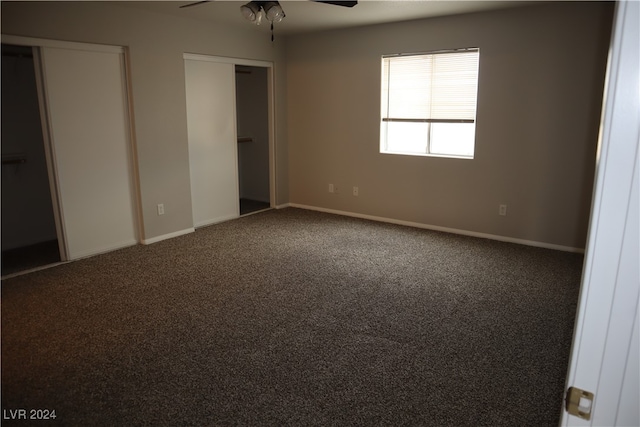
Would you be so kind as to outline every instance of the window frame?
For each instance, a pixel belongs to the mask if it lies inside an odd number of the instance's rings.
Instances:
[[[380,124],[380,141],[379,152],[382,154],[387,154],[421,156],[466,159],[473,159],[475,155],[476,129],[475,128],[477,112],[480,62],[480,48],[476,47],[469,47],[467,48],[451,49],[414,53],[389,54],[381,56],[381,102],[380,109],[381,113]],[[477,53],[477,67],[475,73],[475,105],[473,119],[422,118],[412,118],[388,117],[389,107],[386,105],[387,118],[383,112],[384,107],[383,105],[385,98],[389,102],[389,91],[388,83],[390,79],[389,75],[385,75],[385,61],[393,58],[431,56],[448,54],[453,53],[471,53],[473,52]],[[473,151],[471,155],[465,155],[446,153],[432,153],[432,123],[463,123],[474,124],[473,147]],[[412,151],[390,151],[388,148],[388,128],[385,123],[427,123],[426,140],[426,147],[424,152]],[[387,84],[387,92],[385,93],[385,84]],[[383,125],[385,132],[383,137]]]

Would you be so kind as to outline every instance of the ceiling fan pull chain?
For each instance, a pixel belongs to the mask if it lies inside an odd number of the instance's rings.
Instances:
[[[271,39],[272,43],[274,40],[274,36],[273,31],[274,27],[273,26],[273,22],[271,22]]]

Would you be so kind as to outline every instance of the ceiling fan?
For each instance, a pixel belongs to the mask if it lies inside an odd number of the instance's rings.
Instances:
[[[352,7],[356,5],[358,1],[352,1],[330,0],[309,0],[315,2],[328,4],[346,7]],[[196,6],[213,1],[214,0],[207,0],[203,1],[199,1],[179,6],[179,8],[186,8]],[[265,1],[255,1],[251,3],[270,3]]]
[[[253,0],[239,7],[244,18],[257,25],[261,23],[263,14],[271,24],[272,40],[273,42],[273,24],[281,21],[286,16],[284,11],[277,1],[261,1]],[[353,7],[359,2],[355,1],[329,0],[309,0],[314,2],[346,7]],[[199,1],[179,6],[179,8],[187,8],[201,5],[214,0],[206,0],[204,1]]]

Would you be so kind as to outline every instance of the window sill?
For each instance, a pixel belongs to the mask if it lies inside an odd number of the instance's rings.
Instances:
[[[469,156],[446,154],[417,153],[413,152],[404,152],[384,151],[380,151],[380,154],[409,156],[424,157],[448,158],[452,159],[473,160],[474,156],[473,155]]]

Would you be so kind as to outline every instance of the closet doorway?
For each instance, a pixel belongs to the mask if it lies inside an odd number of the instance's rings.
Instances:
[[[1,92],[2,100],[1,136],[2,166],[1,212],[2,222],[2,262],[1,275],[5,276],[59,262],[61,258],[55,220],[53,203],[42,130],[34,60],[32,47],[6,44],[2,44],[2,88]]]
[[[53,252],[57,249],[57,257],[38,261],[39,265],[78,259],[137,244],[139,239],[137,208],[139,198],[136,179],[127,88],[125,48],[117,46],[97,45],[6,35],[2,35],[3,47],[2,77],[2,224],[3,276],[39,267],[35,265],[10,267],[14,253],[22,264],[29,259],[22,249],[43,243]],[[24,186],[34,173],[39,176],[38,189]],[[35,238],[30,237],[36,227],[44,230]],[[28,112],[20,105],[27,102],[29,106]],[[37,172],[29,172],[37,165]],[[17,64],[28,60],[28,65]],[[23,86],[29,89],[17,91]]]
[[[268,62],[190,54],[184,54],[188,139],[193,221],[195,229],[269,208],[274,204],[274,160],[273,65]]]

